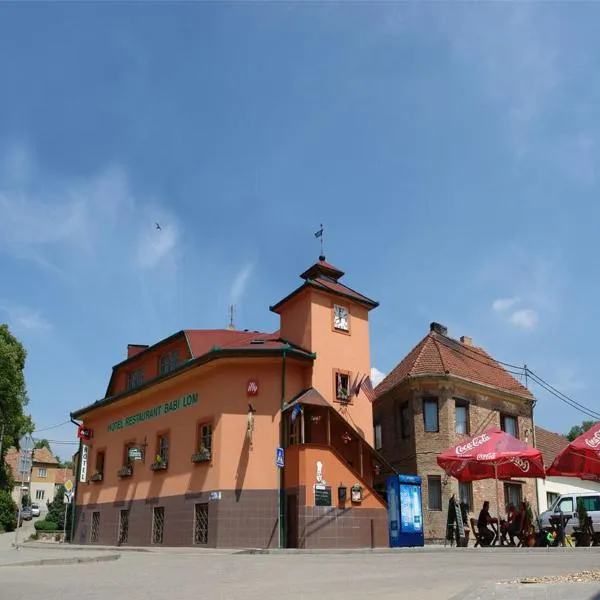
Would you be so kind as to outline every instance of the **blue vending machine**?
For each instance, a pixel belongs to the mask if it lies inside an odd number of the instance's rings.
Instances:
[[[388,506],[388,530],[390,547],[412,547],[424,545],[421,486],[421,477],[408,475],[394,475],[387,478],[386,487]]]

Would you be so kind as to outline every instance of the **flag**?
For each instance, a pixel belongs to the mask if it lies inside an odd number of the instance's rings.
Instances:
[[[376,395],[371,382],[370,376],[366,376],[361,382],[360,387],[367,397],[372,404],[376,398]]]
[[[357,396],[359,394],[363,380],[364,380],[364,375],[361,379],[360,374],[360,372],[358,372],[354,381],[351,386],[349,395],[350,397]]]
[[[321,229],[314,233],[315,238],[318,238],[322,237],[323,233],[323,227],[321,227]]]

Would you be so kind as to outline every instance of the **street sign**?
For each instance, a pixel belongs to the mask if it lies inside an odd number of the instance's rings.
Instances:
[[[63,503],[68,505],[69,504],[71,503],[73,496],[72,492],[65,492],[63,498]]]
[[[284,468],[284,449],[280,447],[278,447],[276,451],[276,466],[280,468]]]
[[[67,493],[70,493],[73,489],[73,484],[72,480],[68,479],[70,480],[66,480],[64,486]]]
[[[19,475],[27,477],[30,473],[32,468],[32,456],[28,453],[21,453],[19,457],[18,467],[17,470]]]
[[[34,441],[31,435],[30,434],[26,434],[19,440],[19,444],[21,451],[26,453],[29,452],[34,449]]]

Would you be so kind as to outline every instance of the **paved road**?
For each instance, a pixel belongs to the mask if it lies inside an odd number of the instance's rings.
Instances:
[[[426,600],[452,599],[458,594],[462,600],[481,598],[577,598],[583,600],[600,597],[600,585],[570,584],[565,588],[540,586],[524,586],[518,590],[496,585],[496,581],[528,576],[560,574],[600,568],[600,549],[543,549],[537,550],[515,549],[483,551],[454,549],[450,550],[400,552],[392,554],[328,554],[222,555],[171,551],[162,553],[123,552],[121,558],[115,562],[62,566],[30,567],[3,567],[0,571],[0,587],[3,597],[20,600],[42,597],[46,600],[162,600],[169,598],[180,600],[228,600],[311,599],[317,596],[331,600],[371,597],[383,600],[408,595]]]
[[[23,524],[21,528],[19,528],[19,544],[30,537],[29,536],[35,531],[34,525],[35,519],[28,521],[23,521]],[[0,549],[6,549],[11,548],[13,543],[15,540],[15,532],[11,532],[7,533],[0,533]]]

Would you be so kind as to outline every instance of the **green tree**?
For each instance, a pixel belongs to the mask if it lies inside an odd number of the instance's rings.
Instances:
[[[55,495],[53,500],[47,503],[48,511],[45,520],[56,523],[61,528],[63,527],[67,505],[64,504],[64,496],[65,490],[64,486],[60,486]]]
[[[23,493],[22,502],[21,504],[23,509],[24,508],[31,506],[31,499],[29,495],[25,493],[24,495]]]
[[[47,439],[40,439],[35,441],[34,448],[37,449],[46,448],[51,452],[52,452],[51,448],[50,443]]]
[[[15,504],[9,492],[0,490],[0,532],[7,532],[14,531],[17,521],[18,508]]]
[[[65,461],[60,461],[60,468],[74,470],[74,463],[72,460],[69,460]]]
[[[598,422],[596,421],[586,420],[581,423],[581,425],[576,425],[572,427],[569,431],[566,436],[571,442],[588,430]]]
[[[18,441],[23,434],[34,431],[33,423],[30,416],[24,414],[24,409],[28,402],[24,373],[26,358],[26,352],[22,344],[11,333],[6,324],[0,324],[0,431],[4,431],[0,461],[0,490],[12,489],[14,482],[14,474],[7,469],[4,457],[7,449],[11,446],[18,446]]]

